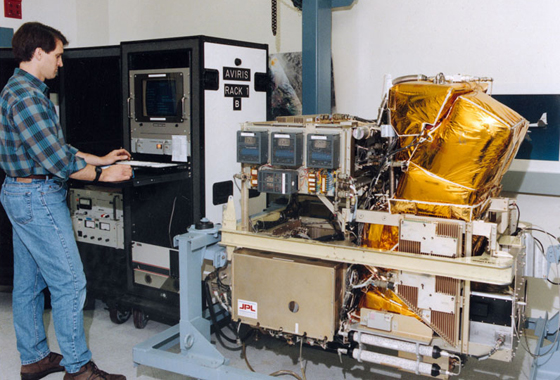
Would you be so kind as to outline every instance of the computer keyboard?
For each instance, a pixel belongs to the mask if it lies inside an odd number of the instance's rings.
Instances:
[[[127,165],[134,167],[156,168],[161,168],[174,167],[180,165],[176,163],[161,163],[157,162],[141,161],[131,160],[129,161],[122,161],[116,162],[116,164]]]

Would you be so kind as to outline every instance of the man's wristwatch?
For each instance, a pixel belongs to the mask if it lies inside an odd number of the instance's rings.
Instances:
[[[94,180],[93,181],[94,183],[99,181],[99,179],[103,170],[101,167],[97,166],[95,168],[96,175]]]

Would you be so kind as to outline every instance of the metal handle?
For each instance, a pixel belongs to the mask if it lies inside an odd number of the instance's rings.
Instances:
[[[117,195],[116,194],[113,198],[113,220],[116,221],[118,220],[117,215],[117,201],[119,200],[119,196]]]
[[[131,114],[131,109],[130,105],[131,97],[128,97],[127,100],[127,112],[128,118],[132,119],[134,117]]]

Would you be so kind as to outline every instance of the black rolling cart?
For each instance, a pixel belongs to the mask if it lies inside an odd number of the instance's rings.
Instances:
[[[171,324],[179,321],[179,293],[190,289],[179,289],[179,267],[178,252],[173,246],[173,237],[186,231],[188,227],[206,216],[216,222],[221,222],[221,207],[233,193],[233,175],[239,170],[235,161],[235,136],[241,122],[266,119],[267,60],[268,52],[266,45],[219,39],[202,36],[126,42],[121,44],[123,111],[123,146],[129,150],[136,160],[166,164],[179,164],[179,168],[140,168],[131,185],[124,187],[125,240],[127,252],[127,291],[112,308],[124,315],[131,309],[135,326],[142,329],[150,318]]]
[[[88,300],[98,299],[107,304],[112,322],[125,323],[133,314],[135,326],[142,329],[149,318],[169,323],[176,322],[178,313],[177,290],[174,279],[178,279],[175,264],[171,273],[169,264],[160,263],[161,259],[151,259],[150,248],[158,247],[158,251],[170,255],[170,235],[183,233],[192,222],[192,174],[188,157],[186,161],[163,167],[138,167],[132,180],[119,183],[99,183],[94,186],[87,182],[69,181],[69,202],[75,233],[88,283]],[[62,89],[60,99],[61,122],[68,143],[85,152],[102,155],[121,147],[130,148],[128,141],[128,123],[123,125],[121,48],[118,46],[66,49],[60,77]],[[160,283],[162,278],[166,278],[164,290],[151,289],[149,285]],[[161,156],[141,155],[155,163],[163,161]],[[135,273],[137,282],[146,284],[148,295],[141,285],[138,290],[134,284]],[[143,260],[141,264],[134,264],[136,256]],[[142,268],[142,277],[137,274],[136,267]],[[159,301],[153,306],[152,298]],[[140,155],[134,154],[138,160]]]
[[[266,45],[227,40],[200,36],[142,41],[124,42],[119,46],[73,49],[65,51],[65,64],[61,71],[61,120],[68,143],[84,151],[101,156],[121,146],[133,154],[135,177],[126,182],[89,184],[77,181],[71,183],[69,202],[75,231],[88,281],[88,295],[106,303],[113,323],[124,323],[132,316],[136,328],[143,328],[149,319],[174,324],[179,320],[179,292],[189,290],[179,289],[178,252],[173,246],[173,237],[186,232],[188,227],[205,216],[216,222],[221,222],[221,208],[233,191],[232,176],[239,170],[235,158],[235,139],[240,123],[251,120],[266,120],[268,50]]]
[[[189,164],[163,169],[134,169],[134,178],[129,181],[92,186],[82,182],[73,183],[71,194],[76,209],[74,226],[88,279],[88,294],[107,303],[111,320],[118,324],[126,322],[132,314],[134,325],[138,328],[144,328],[149,318],[170,324],[178,322],[178,260],[176,251],[172,248],[169,239],[185,231],[185,226],[192,224],[192,218],[189,214],[192,183]],[[119,248],[101,245],[114,243],[121,244]],[[123,235],[116,237],[121,227]]]
[[[122,110],[120,86],[121,82],[121,59],[119,46],[66,49],[63,57],[64,65],[59,71],[60,85],[60,118],[66,142],[82,151],[98,155],[103,155],[123,145],[123,134],[121,120]],[[126,290],[126,271],[127,259],[122,234],[122,191],[118,189],[107,190],[101,187],[89,189],[86,183],[70,180],[69,185],[69,195],[68,200],[78,246],[84,267],[87,281],[87,301],[86,308],[91,308],[95,305],[94,300],[98,299],[108,304],[122,295]],[[113,311],[110,317],[116,321],[123,319],[115,317]],[[110,225],[110,231],[101,230],[105,225]],[[108,216],[99,212],[102,206]],[[109,211],[114,208],[118,213]]]

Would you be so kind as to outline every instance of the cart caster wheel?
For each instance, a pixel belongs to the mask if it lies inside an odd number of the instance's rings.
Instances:
[[[134,326],[138,329],[142,329],[147,325],[148,319],[148,315],[146,314],[141,310],[137,309],[133,309],[133,318]]]
[[[116,324],[122,324],[126,322],[130,317],[132,313],[130,310],[120,310],[116,308],[111,308],[109,309],[110,317],[111,321]]]

